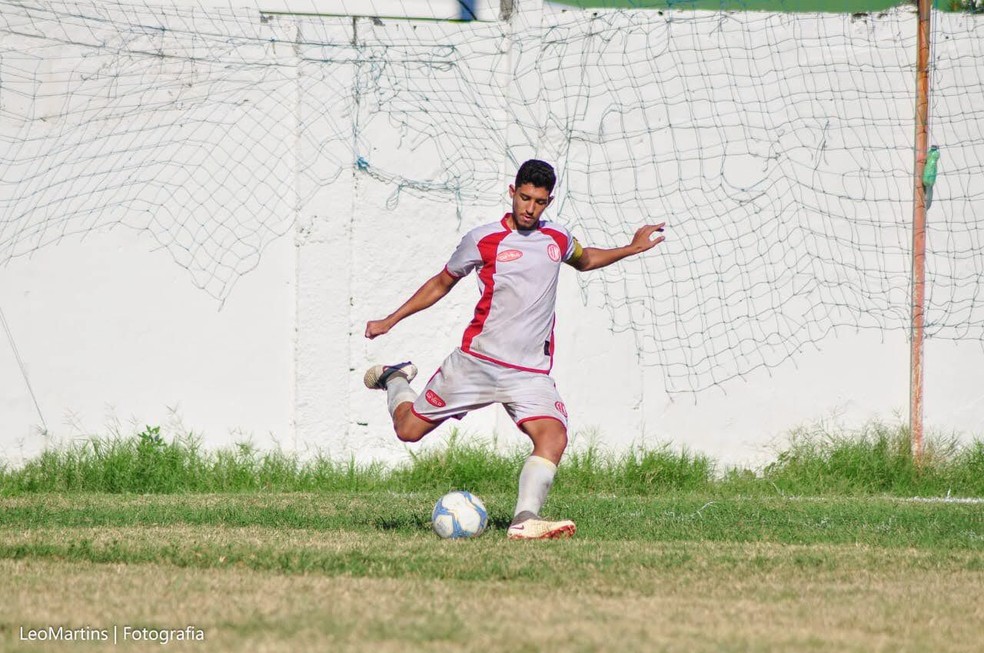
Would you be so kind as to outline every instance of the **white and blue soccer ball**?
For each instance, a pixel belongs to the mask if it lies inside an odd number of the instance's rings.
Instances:
[[[443,539],[459,539],[476,537],[482,534],[488,523],[488,516],[486,508],[481,499],[467,491],[454,491],[445,495],[438,500],[432,512],[432,529]]]

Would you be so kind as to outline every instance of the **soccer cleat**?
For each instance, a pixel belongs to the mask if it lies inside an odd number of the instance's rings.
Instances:
[[[544,520],[534,513],[527,511],[523,511],[514,518],[506,533],[509,540],[542,539],[559,539],[572,537],[576,531],[575,523],[570,520],[550,521]]]
[[[387,380],[393,375],[398,373],[406,376],[408,382],[413,380],[417,373],[417,368],[409,361],[393,365],[375,365],[369,368],[364,375],[364,382],[366,387],[370,389],[385,389]]]

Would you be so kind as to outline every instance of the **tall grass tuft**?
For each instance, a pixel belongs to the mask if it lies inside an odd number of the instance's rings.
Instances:
[[[984,443],[978,441],[967,447],[961,447],[957,438],[937,435],[926,438],[923,458],[918,464],[911,454],[910,434],[907,426],[872,422],[854,432],[831,431],[820,426],[794,431],[791,435],[789,448],[779,453],[777,459],[763,470],[760,478],[781,491],[802,495],[825,494],[885,494],[899,496],[939,496],[943,495],[984,496]]]
[[[622,454],[603,453],[597,445],[592,445],[583,450],[576,450],[569,453],[562,464],[563,484],[577,492],[625,493],[643,495],[648,495],[665,492],[708,490],[714,483],[715,465],[711,459],[704,455],[691,453],[685,448],[675,453],[667,443],[654,448],[635,447]]]
[[[528,448],[500,452],[493,442],[453,434],[447,445],[439,449],[411,450],[410,460],[400,465],[364,464],[320,456],[305,458],[278,450],[262,451],[246,443],[218,450],[205,450],[199,438],[188,436],[165,440],[156,426],[130,437],[99,438],[45,451],[16,468],[0,466],[0,495],[46,492],[140,493],[237,492],[441,492],[465,488],[480,494],[512,494]],[[917,465],[910,454],[908,429],[874,422],[854,433],[816,427],[800,429],[791,434],[789,446],[762,470],[732,469],[719,474],[716,463],[705,455],[667,446],[636,447],[616,455],[594,445],[573,448],[564,457],[552,495],[617,494],[655,496],[668,493],[738,495],[743,494],[941,496],[984,497],[984,441],[961,446],[955,437],[927,437],[925,459]]]
[[[294,491],[336,490],[357,491],[376,489],[383,478],[384,466],[376,464],[360,466],[319,457],[303,462],[296,455],[277,450],[262,452],[249,444],[238,444],[231,448],[210,451],[203,449],[200,439],[193,436],[178,437],[168,442],[161,437],[159,427],[149,427],[133,437],[96,438],[43,452],[18,469],[3,468],[0,472],[0,492],[7,494],[46,492],[160,493],[191,492]]]
[[[504,453],[497,451],[494,443],[485,440],[465,441],[458,432],[453,432],[444,449],[430,450],[415,454],[411,448],[410,463],[394,467],[386,479],[395,491],[435,490],[444,492],[456,489],[468,489],[480,494],[485,493],[514,491],[520,467],[525,456],[524,452],[516,451]]]
[[[948,483],[951,487],[947,490],[966,496],[984,497],[984,441],[977,440],[965,447],[959,449],[946,466],[946,475]]]

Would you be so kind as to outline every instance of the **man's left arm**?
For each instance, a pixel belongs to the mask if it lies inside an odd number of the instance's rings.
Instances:
[[[584,247],[578,256],[577,248],[567,263],[579,271],[584,271],[602,268],[630,256],[646,252],[664,241],[663,231],[665,222],[653,225],[646,225],[638,229],[629,245],[608,249],[589,247]],[[654,238],[657,233],[661,234]]]

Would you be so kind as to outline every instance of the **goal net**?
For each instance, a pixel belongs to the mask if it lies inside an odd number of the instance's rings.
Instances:
[[[662,368],[668,392],[694,393],[780,364],[839,330],[907,331],[909,323],[916,21],[911,7],[856,14],[737,12],[706,10],[581,10],[548,5],[533,15],[519,11],[520,3],[478,3],[469,21],[437,2],[431,17],[419,2],[324,3],[337,15],[291,15],[182,0],[66,2],[0,0],[0,264],[95,230],[126,228],[147,233],[206,292],[222,302],[274,241],[291,233],[309,192],[356,173],[386,184],[395,221],[401,196],[409,194],[464,206],[499,206],[506,172],[530,154],[555,162],[561,176],[552,213],[589,246],[623,245],[644,222],[668,221],[668,239],[658,255],[634,258],[580,279],[585,300],[604,303],[614,331],[634,333],[642,363]],[[984,16],[934,11],[930,140],[943,152],[928,221],[927,336],[984,341],[981,276],[984,272]],[[416,162],[426,155],[442,165],[422,168]],[[319,166],[308,165],[303,152],[318,152]]]

